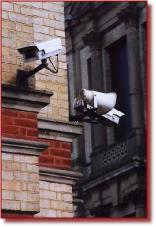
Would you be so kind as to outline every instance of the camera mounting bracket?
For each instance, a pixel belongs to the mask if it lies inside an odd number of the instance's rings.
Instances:
[[[84,122],[96,124],[101,123],[109,127],[114,126],[115,124],[115,123],[106,118],[104,115],[99,115],[97,112],[97,98],[95,94],[94,96],[94,101],[93,99],[94,105],[94,107],[93,107],[86,103],[87,102],[81,99],[81,98],[75,103],[75,107],[74,108],[76,111],[76,115],[70,115],[69,118],[70,121],[79,122]]]
[[[57,57],[57,67],[55,67],[51,59],[49,58],[51,57],[48,58],[53,67],[53,69],[52,69],[48,67],[47,58],[41,60],[41,64],[35,68],[30,71],[23,70],[19,69],[17,70],[16,79],[16,87],[26,89],[29,87],[28,84],[28,78],[35,74],[44,68],[45,68],[51,72],[53,73],[57,73],[58,71],[58,54]]]

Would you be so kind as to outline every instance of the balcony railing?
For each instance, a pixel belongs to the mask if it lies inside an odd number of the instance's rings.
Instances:
[[[107,149],[100,149],[94,153],[92,155],[92,175],[96,175],[102,172],[105,173],[109,171],[111,171],[118,168],[122,166],[122,164],[125,164],[131,160],[134,156],[138,155],[138,152],[140,152],[140,147],[143,151],[145,148],[145,144],[143,144],[138,148],[137,140],[137,136],[135,135],[133,135],[123,141],[116,144],[112,146]]]

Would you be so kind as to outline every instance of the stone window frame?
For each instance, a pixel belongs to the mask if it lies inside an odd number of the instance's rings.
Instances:
[[[122,21],[122,23],[107,33],[103,35],[102,40],[102,66],[103,70],[104,86],[105,92],[106,92],[110,91],[111,87],[111,83],[110,68],[110,62],[108,54],[106,48],[107,50],[107,47],[116,42],[120,39],[124,37],[128,38],[127,37],[126,31],[124,28],[124,24]],[[143,8],[141,12],[140,12],[138,24],[139,39],[140,51],[140,55],[141,71],[141,75],[146,77],[146,66],[144,66],[142,58],[143,58],[143,51],[141,47],[142,47],[143,43],[143,38],[144,34],[143,31],[143,27],[144,23],[146,26],[146,8]],[[106,128],[108,137],[107,135],[107,145],[110,145],[117,141],[115,141],[114,132],[113,128]],[[144,95],[144,106],[145,108],[146,96],[146,91],[144,91],[144,88],[146,88],[145,81],[145,79],[142,83],[142,87],[145,94]],[[145,109],[144,118],[145,120],[146,118],[146,111]],[[112,33],[116,33],[113,37]],[[118,30],[118,32],[115,32],[115,30]],[[146,125],[146,120],[145,123]]]

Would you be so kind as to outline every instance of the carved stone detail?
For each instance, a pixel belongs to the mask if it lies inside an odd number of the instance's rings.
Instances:
[[[82,38],[84,43],[86,44],[84,45],[88,45],[92,48],[95,48],[96,46],[96,49],[100,49],[101,43],[101,34],[98,32],[93,30],[92,32],[91,30],[91,32],[87,34]]]
[[[103,154],[103,157],[101,161],[101,167],[104,167],[108,165],[112,162],[120,160],[122,158],[127,155],[128,151],[127,147],[127,143],[125,142],[120,144],[119,144],[112,149],[108,151]]]
[[[118,15],[119,20],[124,21],[127,27],[133,26],[137,26],[138,24],[138,19],[139,9],[135,6],[137,5],[131,4],[129,6],[122,10],[121,11]]]
[[[110,170],[118,166],[125,160],[130,159],[133,155],[133,154],[137,152],[137,149],[136,138],[134,135],[126,140],[115,145],[116,146],[111,147],[106,150],[102,151],[102,150],[97,151],[95,154],[92,154],[93,158],[93,168],[95,172],[101,170],[102,172],[105,168],[106,170],[110,169]]]

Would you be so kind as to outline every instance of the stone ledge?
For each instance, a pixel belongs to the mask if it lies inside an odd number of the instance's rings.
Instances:
[[[53,94],[53,92],[41,91],[37,90],[25,89],[21,89],[11,85],[7,85],[3,84],[2,87],[2,107],[14,109],[22,110],[26,111],[37,112],[37,113],[44,107],[50,103],[50,98]]]
[[[78,180],[82,177],[82,173],[74,171],[63,170],[50,168],[44,167],[39,167],[39,171],[40,177],[38,178],[42,181],[46,181],[56,183],[66,184],[71,185],[75,185]]]
[[[46,119],[41,117],[38,117],[38,134],[39,138],[53,139],[63,141],[67,141],[72,142],[72,138],[73,139],[79,136],[83,133],[83,126],[80,124],[73,123],[69,122],[58,121],[54,121],[50,119]]]
[[[30,140],[18,139],[9,138],[5,137],[2,137],[2,152],[8,153],[19,154],[23,154],[30,155],[39,156],[43,150],[47,148],[49,144],[44,142],[38,142]]]
[[[37,210],[39,211],[24,211],[9,209],[2,209],[2,218],[10,218],[8,219],[15,218],[21,219],[26,218],[34,218],[31,216],[37,213],[41,211]]]
[[[125,173],[133,170],[134,169],[136,169],[140,167],[140,163],[139,162],[134,160],[133,162],[128,163],[128,164],[123,166],[116,170],[114,170],[109,173],[104,174],[103,172],[103,175],[98,177],[98,175],[96,178],[92,179],[91,178],[89,182],[85,182],[87,183],[83,186],[83,191],[86,192],[86,191],[91,189],[99,185],[100,184],[105,183],[120,175],[125,174]]]

